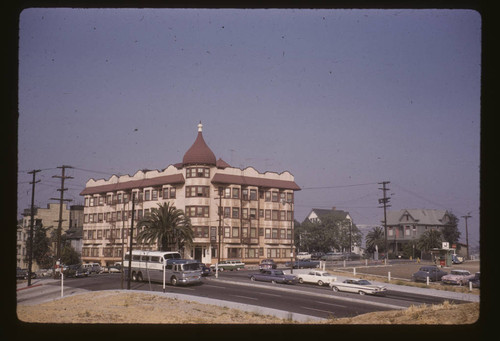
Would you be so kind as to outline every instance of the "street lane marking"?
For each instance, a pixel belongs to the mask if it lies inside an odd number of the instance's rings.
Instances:
[[[328,303],[323,302],[319,301],[314,301],[317,303],[328,305],[330,305],[338,307],[347,308],[347,306],[338,304]]]
[[[203,284],[203,286],[208,287],[212,287],[224,289],[228,289],[226,287],[214,285],[208,284]]]
[[[306,306],[301,306],[301,308],[308,309],[308,310],[312,310],[316,311],[321,312],[332,314],[334,314],[330,311],[322,310],[313,308],[305,307]]]
[[[265,293],[260,293],[258,294],[271,296],[278,297],[282,297],[282,295],[275,294]]]
[[[256,298],[246,296],[234,295],[229,295],[232,296],[238,297],[242,298],[254,300],[259,300]]]

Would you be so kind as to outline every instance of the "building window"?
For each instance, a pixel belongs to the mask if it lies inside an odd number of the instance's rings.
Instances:
[[[278,202],[278,195],[279,193],[275,191],[273,191],[272,194],[272,202]]]
[[[230,238],[230,227],[224,227],[224,237],[226,238]]]
[[[243,208],[241,209],[242,213],[241,211],[242,215],[242,219],[248,219],[248,210],[247,208]]]
[[[157,189],[153,189],[152,192],[152,200],[158,200],[158,191]]]
[[[293,199],[294,195],[293,197],[293,192],[291,193],[287,193],[287,202],[292,203],[293,203]]]
[[[230,218],[231,214],[231,208],[229,207],[224,207],[224,218]]]
[[[266,208],[265,213],[265,220],[271,220],[271,210],[267,210]]]
[[[193,227],[194,237],[197,238],[208,238],[209,234],[209,227],[207,226],[195,226],[197,227]]]
[[[145,201],[149,201],[151,199],[150,194],[150,190],[145,190],[144,195],[144,199]]]
[[[278,237],[278,229],[276,228],[272,228],[272,239],[277,239]]]
[[[266,202],[270,202],[271,200],[271,193],[270,191],[266,191],[265,194],[265,200]]]
[[[103,220],[103,213],[99,213],[98,216],[98,222],[102,222]]]
[[[186,206],[186,216],[191,217],[209,217],[209,206]]]
[[[278,215],[279,211],[277,210],[272,210],[272,220],[278,220],[279,215],[278,217]]]
[[[244,200],[248,200],[248,189],[242,189],[242,199]]]
[[[237,227],[233,226],[232,229],[232,238],[239,238],[239,227]]]
[[[191,168],[187,168],[186,171],[186,177],[189,178],[201,177],[208,178],[210,177],[210,170],[209,168],[201,167],[193,167]]]
[[[232,210],[232,218],[235,219],[239,219],[239,208],[237,207],[233,207]]]
[[[235,199],[239,199],[239,188],[234,188],[232,189],[233,193],[232,198]]]
[[[271,237],[271,230],[270,228],[266,228],[265,231],[265,237],[266,239],[270,239]]]
[[[251,189],[250,192],[250,200],[257,200],[257,191],[255,189]]]
[[[257,229],[255,228],[250,228],[250,237],[253,238],[257,238]]]
[[[250,211],[250,219],[255,219],[257,218],[256,214],[257,210],[255,208],[251,208]]]
[[[259,218],[264,218],[264,210],[263,209],[259,209]]]
[[[286,211],[281,210],[280,213],[280,219],[281,221],[285,221],[286,219]]]
[[[286,233],[285,229],[280,229],[279,231],[280,233],[280,237],[278,238],[282,239],[285,239],[286,235]]]
[[[175,199],[176,197],[176,189],[175,187],[171,187],[170,190],[170,197],[171,199]]]
[[[186,189],[186,197],[209,197],[210,189],[210,187],[208,186],[187,186]]]

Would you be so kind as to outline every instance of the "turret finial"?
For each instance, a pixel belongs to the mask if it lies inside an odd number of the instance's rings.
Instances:
[[[200,120],[200,123],[198,125],[198,132],[202,132],[202,128],[203,126]]]

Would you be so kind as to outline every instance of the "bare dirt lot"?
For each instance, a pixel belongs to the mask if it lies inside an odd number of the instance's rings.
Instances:
[[[17,310],[18,319],[24,322],[45,323],[103,323],[107,324],[122,323],[142,323],[149,324],[153,323],[170,324],[278,324],[295,323],[293,321],[233,309],[173,299],[145,293],[125,293],[118,291],[104,291],[76,295],[53,301],[32,306],[18,305]],[[479,317],[479,303],[472,303],[456,305],[446,303],[433,306],[413,306],[405,310],[377,312],[360,315],[352,318],[330,319],[320,323],[325,324],[473,324]]]

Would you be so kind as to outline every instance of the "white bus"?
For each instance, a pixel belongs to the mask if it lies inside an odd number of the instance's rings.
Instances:
[[[181,259],[180,253],[168,251],[154,251],[132,250],[132,263],[131,268],[132,280],[137,281],[147,280],[157,282],[163,282],[163,280],[173,285],[199,283],[201,282],[201,271],[196,260]],[[129,259],[130,259],[129,253],[126,252],[123,267],[126,276],[128,276]],[[165,276],[163,274],[165,261]]]

